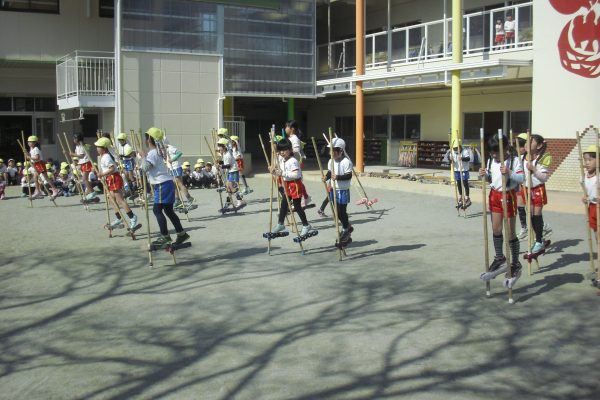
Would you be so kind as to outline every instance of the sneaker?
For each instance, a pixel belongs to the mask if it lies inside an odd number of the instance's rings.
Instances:
[[[495,257],[492,263],[489,268],[490,273],[491,272],[495,271],[501,267],[505,262],[506,264],[506,257],[504,256],[500,256],[502,257]]]
[[[468,207],[473,204],[472,203],[470,199],[471,198],[467,198],[463,206],[461,207],[464,209],[468,208]]]
[[[544,222],[543,231],[543,237],[546,237],[551,235],[553,231],[551,226],[549,224],[545,223]]]
[[[96,196],[97,198],[97,193],[93,191],[89,193],[85,196],[85,200],[89,200],[87,201],[94,199]]]
[[[520,274],[522,268],[522,264],[518,261],[511,263],[511,275],[510,277],[514,278]],[[507,271],[506,277],[509,278],[508,273]]]
[[[195,201],[195,197],[194,199],[191,195],[188,195],[187,202],[187,206],[189,206]]]
[[[27,197],[27,195],[28,194],[22,193],[20,197],[23,198]]]
[[[44,197],[44,195],[38,192],[37,194],[32,195],[32,199],[43,199]]]
[[[5,195],[3,192],[0,196],[0,200],[5,200]]]
[[[457,205],[456,206],[457,209],[461,209],[463,205],[462,200],[459,200]]]
[[[182,200],[176,200],[173,206],[173,208],[177,209],[179,208],[183,208],[183,202],[180,201]]]
[[[223,206],[224,209],[225,207],[225,209],[230,207],[231,205],[231,203],[227,201],[226,201]]]
[[[317,212],[320,217],[327,217],[327,216],[324,212],[323,210],[319,209]]]
[[[133,215],[129,222],[129,226],[130,230],[133,230],[138,224],[138,219],[136,215]]]
[[[186,241],[190,238],[189,234],[186,234],[188,233],[184,231],[177,234],[176,240],[174,243],[174,245],[180,245]]]
[[[340,235],[340,241],[343,242],[347,241],[350,237],[350,236],[353,231],[354,230],[352,226],[349,226],[348,229],[343,229]]]
[[[236,202],[235,207],[238,208],[239,208],[245,205],[245,202],[243,200],[239,199]]]
[[[164,246],[169,245],[173,242],[172,241],[169,235],[164,235],[166,236],[161,235],[158,239],[152,242],[152,245],[157,246]]]
[[[532,247],[530,252],[531,254],[535,254],[538,253],[544,249],[544,245],[543,244],[539,242],[535,242],[535,243]]]
[[[111,222],[109,226],[112,229],[116,229],[125,227],[124,226],[122,220],[117,218],[112,222]]]
[[[311,225],[304,225],[300,233],[300,236],[304,236],[308,234],[312,228]]]
[[[521,228],[518,234],[517,233],[517,238],[520,240],[526,239],[528,235],[528,231],[527,228]]]
[[[282,232],[286,230],[285,226],[282,224],[278,224],[273,228],[272,233],[277,233]]]

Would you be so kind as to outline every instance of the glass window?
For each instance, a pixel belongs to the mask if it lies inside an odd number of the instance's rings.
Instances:
[[[484,127],[483,122],[483,113],[464,113],[464,139],[480,139],[480,128]]]
[[[48,111],[52,112],[57,110],[57,107],[56,98],[50,97],[37,97],[39,98],[35,98],[35,111]]]
[[[54,118],[36,118],[36,132],[37,136],[41,138],[42,144],[55,144],[54,129]]]
[[[15,97],[13,98],[14,104],[14,111],[22,112],[27,111],[34,111],[34,98],[24,97]]]
[[[364,137],[365,139],[369,139],[374,137],[374,117],[372,116],[365,116],[364,119]]]
[[[99,15],[100,17],[109,18],[114,18],[114,0],[99,0]]]
[[[0,111],[12,111],[12,97],[0,97]]]
[[[382,116],[375,116],[373,117],[374,127],[373,131],[374,135],[374,137],[379,138],[387,138],[388,136],[388,118],[387,114]]]
[[[512,128],[513,133],[522,133],[526,131],[531,128],[530,117],[531,113],[528,111],[509,111],[509,126],[511,130]]]
[[[11,1],[0,1],[0,10],[13,11],[38,12],[39,13],[59,13],[59,0],[15,0]]]
[[[408,139],[416,139],[416,140],[420,139],[420,131],[421,119],[419,113],[414,115],[406,115],[406,134],[405,138]]]
[[[394,115],[390,118],[392,119],[391,124],[391,139],[406,139],[405,132],[405,115]]]

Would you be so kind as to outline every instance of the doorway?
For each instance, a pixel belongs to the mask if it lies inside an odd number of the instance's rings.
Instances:
[[[32,130],[32,116],[28,115],[2,115],[0,118],[0,157],[4,159],[13,158],[16,160],[20,160],[23,158],[22,151],[17,143],[17,139],[21,140],[21,132],[23,131],[26,141]]]

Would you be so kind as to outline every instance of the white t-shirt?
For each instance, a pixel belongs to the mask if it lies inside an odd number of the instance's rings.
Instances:
[[[523,183],[524,176],[522,167],[518,157],[514,157],[512,163],[512,174],[510,177],[510,182],[508,182],[507,190],[512,190],[516,188],[519,184]],[[502,175],[500,171],[501,162],[491,159],[490,165],[488,173],[491,177],[491,182],[490,187],[495,190],[502,190]],[[505,165],[510,168],[510,159],[505,160]]]
[[[343,175],[350,173],[352,173],[353,169],[353,165],[351,161],[350,161],[348,157],[345,157],[338,162],[334,160],[329,159],[328,165],[328,169],[335,173],[337,177]],[[337,190],[346,190],[350,188],[351,184],[351,180],[340,180],[342,181],[336,179],[335,184]],[[332,171],[332,160],[334,166]]]
[[[6,171],[11,178],[16,176],[18,172],[17,168],[13,167],[7,167]]]
[[[77,164],[81,165],[86,163],[89,161],[83,144],[78,144],[75,148],[75,155],[76,153],[79,159]]]
[[[588,201],[591,203],[596,204],[597,198],[596,200],[597,194],[597,177],[598,176],[594,175],[590,177],[586,172],[585,177],[585,185]]]
[[[286,160],[282,156],[278,156],[279,167],[282,172],[282,176],[283,180],[288,181],[292,181],[297,180],[302,178],[302,173],[299,164],[298,160],[293,156]]]
[[[496,35],[503,35],[505,34],[504,27],[502,23],[499,23],[495,25]]]
[[[153,166],[146,172],[149,182],[154,185],[163,183],[167,181],[172,180],[172,176],[170,175],[162,158],[156,149],[151,149],[146,156],[146,161],[150,163]]]
[[[515,30],[515,22],[514,20],[510,21],[506,20],[504,24],[504,28],[505,32],[514,32]]]
[[[173,157],[175,157],[178,151],[176,147],[169,144],[167,147],[168,158],[170,162],[171,166],[171,169],[175,170],[181,166],[179,159],[179,157],[177,160],[173,160]]]
[[[460,161],[459,159],[459,155],[458,151],[454,151],[453,149],[449,149],[448,160],[454,164],[454,172],[465,172],[470,170],[470,165],[473,160],[473,156],[472,151],[468,148],[464,148],[460,154]],[[471,161],[462,161],[462,158],[469,158]],[[462,169],[461,167],[462,164]]]
[[[106,174],[110,169],[111,166],[114,166],[113,172],[117,172],[117,166],[116,162],[112,159],[111,155],[107,153],[106,153],[101,156],[100,163],[100,167],[102,174]]]
[[[37,147],[34,147],[34,148],[30,150],[30,153],[31,161],[35,163],[36,162],[43,161],[43,155],[41,149]]]
[[[538,163],[536,158],[536,160],[532,160],[532,163],[535,167],[537,172],[534,172],[531,176],[532,187],[534,188],[544,183],[548,180],[548,170],[546,166],[541,163]],[[529,176],[531,172],[528,168],[528,162],[526,158],[523,162],[524,166],[525,180],[525,186],[529,188]]]
[[[231,151],[226,151],[223,155],[223,162],[224,166],[229,166],[228,172],[237,172],[238,170],[237,163],[233,154]]]
[[[239,150],[239,148],[233,148],[232,151],[232,153],[234,157],[234,159],[242,159],[243,157],[242,153]]]
[[[297,135],[292,135],[294,136],[289,136],[289,139],[292,145],[292,149],[294,156],[298,161],[302,161],[304,157],[302,150],[302,146],[301,141]]]

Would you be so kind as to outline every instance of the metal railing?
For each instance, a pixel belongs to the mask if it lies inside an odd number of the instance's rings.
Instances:
[[[227,128],[229,136],[238,136],[239,138],[240,151],[245,152],[245,118],[242,116],[233,116],[231,117],[225,117],[223,120],[223,127]]]
[[[57,100],[63,100],[71,97],[82,96],[115,96],[115,80],[114,53],[108,52],[88,52],[76,51],[57,60],[56,71],[57,93]]]
[[[452,17],[439,20],[371,34],[365,36],[365,68],[381,67],[389,62],[393,64],[412,63],[422,63],[427,60],[452,58]],[[463,54],[476,54],[486,52],[498,52],[533,46],[533,1],[477,13],[465,14],[463,18]],[[317,46],[318,75],[324,75],[355,70],[356,40],[351,38]],[[508,15],[513,17],[515,24],[514,43],[496,43],[495,24],[499,19],[503,25]],[[391,55],[388,49],[388,33],[391,37]]]

